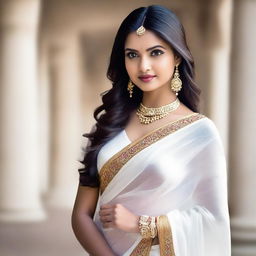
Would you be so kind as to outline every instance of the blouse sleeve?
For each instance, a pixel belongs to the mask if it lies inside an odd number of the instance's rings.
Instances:
[[[216,135],[207,144],[202,151],[193,158],[189,164],[190,171],[197,170],[196,173],[199,174],[197,186],[192,195],[193,206],[185,210],[173,210],[167,214],[172,235],[172,240],[175,256],[231,256],[230,228],[227,193],[227,178],[225,154],[219,137],[216,130]]]

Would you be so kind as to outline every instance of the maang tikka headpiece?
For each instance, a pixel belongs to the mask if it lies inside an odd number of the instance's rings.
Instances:
[[[142,24],[136,31],[137,35],[140,36],[144,34],[146,30],[144,26],[143,26],[146,16],[144,16],[142,23]]]

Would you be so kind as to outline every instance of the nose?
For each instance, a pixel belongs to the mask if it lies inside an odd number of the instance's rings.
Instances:
[[[139,69],[141,73],[145,73],[151,69],[151,64],[149,59],[145,56],[143,57],[141,57],[140,60],[139,65]]]

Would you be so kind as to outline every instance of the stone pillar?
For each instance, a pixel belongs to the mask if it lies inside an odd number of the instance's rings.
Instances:
[[[50,54],[50,75],[51,97],[51,141],[52,145],[50,175],[50,190],[48,194],[48,203],[55,207],[72,207],[74,202],[78,183],[78,169],[81,150],[82,133],[81,116],[81,74],[80,65],[81,57],[78,39],[62,38],[61,41],[54,42]]]
[[[255,189],[256,185],[255,158],[256,126],[255,103],[256,90],[255,83],[255,67],[256,53],[255,49],[256,41],[256,35],[254,27],[256,23],[256,0],[236,0],[235,3],[233,39],[232,68],[231,106],[230,135],[230,193],[231,219],[233,250],[232,256],[248,256],[256,255],[256,196]]]
[[[51,134],[50,127],[50,95],[49,72],[49,68],[48,51],[47,44],[45,39],[46,35],[44,33],[40,38],[39,63],[38,68],[39,66],[39,112],[40,110],[39,118],[39,122],[40,126],[39,129],[40,137],[39,135],[40,155],[40,181],[41,191],[44,196],[49,188],[49,177],[50,155],[50,137],[51,139],[50,132]]]
[[[187,34],[188,44],[191,49],[195,59],[196,80],[202,90],[200,110],[212,119],[216,125],[220,133],[226,154],[228,156],[228,135],[229,113],[229,89],[230,83],[229,79],[230,73],[230,61],[232,22],[232,15],[233,7],[232,0],[211,0],[207,1],[203,0],[189,1],[191,0],[185,0],[180,2],[180,6],[179,15],[182,19]],[[190,13],[187,13],[186,9],[190,9]]]
[[[227,155],[228,155],[228,146],[229,112],[229,90],[230,83],[229,79],[230,75],[230,60],[232,25],[231,27],[232,19],[232,13],[233,7],[232,0],[213,0],[209,5],[207,1],[208,11],[210,13],[209,22],[206,33],[208,42],[206,46],[208,52],[207,57],[210,62],[210,76],[208,81],[209,85],[208,98],[206,104],[207,113],[219,129],[223,144]]]
[[[12,221],[39,220],[44,218],[44,212],[41,205],[39,181],[38,140],[38,97],[37,74],[37,29],[40,6],[40,0],[10,0],[6,1],[0,1],[0,78],[0,165],[0,221]]]

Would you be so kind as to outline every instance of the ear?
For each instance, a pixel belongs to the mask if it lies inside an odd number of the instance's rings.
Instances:
[[[182,58],[178,56],[175,56],[175,65],[177,65],[178,64],[179,66],[182,60]]]

